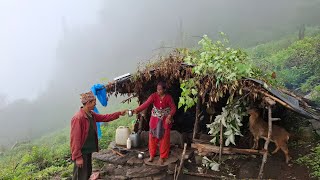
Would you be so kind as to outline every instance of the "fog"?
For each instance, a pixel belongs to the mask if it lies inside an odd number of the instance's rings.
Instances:
[[[30,139],[55,130],[69,126],[71,117],[80,108],[79,94],[88,90],[95,83],[103,83],[127,72],[134,72],[139,62],[144,62],[160,53],[168,52],[175,47],[194,47],[204,33],[215,39],[219,30],[227,33],[233,46],[245,48],[276,39],[297,31],[297,27],[303,24],[314,26],[320,26],[320,0],[314,0],[305,1],[301,0],[266,1],[254,0],[232,0],[224,1],[212,0],[188,1],[184,0],[140,1],[127,1],[71,0],[67,1],[57,0],[44,1],[30,0],[21,1],[15,0],[2,0],[0,4],[0,21],[1,25],[0,36],[1,40],[0,45],[1,79],[0,90],[0,144],[9,144],[18,140]]]

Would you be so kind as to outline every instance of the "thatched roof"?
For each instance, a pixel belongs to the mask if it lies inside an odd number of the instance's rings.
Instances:
[[[143,96],[148,96],[147,91],[155,87],[156,83],[160,80],[165,80],[169,88],[181,80],[185,80],[193,76],[192,65],[188,65],[183,62],[183,58],[179,53],[175,53],[150,65],[146,65],[142,70],[141,68],[134,74],[127,74],[114,79],[114,81],[106,84],[108,95],[122,95],[124,94],[133,96],[143,100],[146,98],[140,98]],[[309,100],[303,98],[285,89],[277,89],[260,80],[250,78],[246,78],[235,82],[236,84],[221,86],[219,90],[227,94],[231,88],[239,89],[236,95],[245,97],[253,101],[267,97],[269,97],[285,107],[294,111],[305,117],[315,119],[320,121],[320,115],[319,111],[312,107]],[[202,90],[198,91],[203,102],[208,101],[205,97],[216,98],[215,93],[215,89],[205,90],[209,81],[215,81],[214,77],[203,77],[201,84],[204,84]]]

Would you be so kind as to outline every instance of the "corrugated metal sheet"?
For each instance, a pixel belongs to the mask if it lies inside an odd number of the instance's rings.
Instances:
[[[306,108],[301,107],[298,99],[282,92],[270,86],[269,86],[264,82],[263,81],[251,78],[247,78],[247,79],[255,82],[260,84],[261,86],[262,87],[268,91],[273,95],[287,104],[291,107],[292,107],[294,111],[308,118],[310,118],[315,119],[320,121],[320,116],[314,113],[311,113],[310,110],[304,109]]]

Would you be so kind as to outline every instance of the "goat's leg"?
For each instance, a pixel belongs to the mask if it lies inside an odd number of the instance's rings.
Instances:
[[[287,145],[288,144],[284,144],[281,146],[281,150],[284,152],[285,156],[287,165],[290,159],[291,159],[289,155],[289,151]]]
[[[280,148],[279,144],[277,143],[275,143],[276,147],[276,149],[270,154],[274,154],[278,152]]]
[[[259,137],[258,136],[254,136],[254,144],[252,148],[253,149],[257,149],[258,147]]]

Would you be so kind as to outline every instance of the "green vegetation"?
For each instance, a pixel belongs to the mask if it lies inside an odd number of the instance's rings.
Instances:
[[[301,165],[306,165],[312,171],[311,176],[314,177],[320,178],[320,163],[319,165],[320,159],[320,144],[319,144],[314,148],[313,148],[311,153],[300,158],[296,161]]]
[[[255,63],[267,73],[275,72],[277,78],[283,85],[292,90],[306,94],[310,93],[311,98],[319,103],[320,101],[320,34],[320,30],[315,28],[307,28],[305,39],[297,40],[298,36],[290,36],[281,40],[268,43],[249,49],[249,54]]]
[[[183,80],[181,83],[182,94],[179,100],[179,107],[185,106],[185,110],[195,105],[198,97],[194,95],[198,94],[202,97],[208,91],[213,99],[209,99],[209,102],[216,102],[228,92],[230,96],[229,100],[231,101],[238,87],[238,81],[244,77],[251,77],[253,73],[253,70],[245,52],[239,49],[234,49],[227,46],[229,40],[225,38],[224,33],[221,33],[223,40],[214,42],[205,35],[202,40],[199,41],[200,48],[192,51],[186,50],[183,51],[186,56],[183,60],[189,64],[195,65],[192,69],[194,75],[191,79]]]
[[[5,152],[4,156],[0,157],[0,179],[20,179],[49,179],[54,176],[58,174],[62,177],[63,176],[70,176],[72,168],[71,164],[68,160],[70,156],[69,144],[68,129],[64,129],[62,130],[43,137],[40,139],[36,140],[29,144],[25,144],[21,145],[10,151]]]

